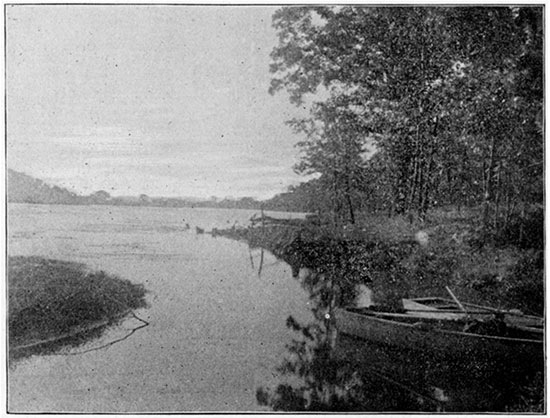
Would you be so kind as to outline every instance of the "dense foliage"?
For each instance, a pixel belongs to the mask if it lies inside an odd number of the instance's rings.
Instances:
[[[429,208],[446,205],[463,206],[481,205],[483,225],[497,229],[507,226],[514,215],[543,202],[542,79],[542,7],[375,7],[339,6],[335,7],[284,7],[274,14],[273,23],[279,34],[279,44],[272,52],[272,93],[286,89],[292,102],[301,105],[313,97],[310,119],[288,121],[306,139],[299,144],[304,155],[296,171],[317,175],[324,197],[330,196],[330,209],[335,220],[354,222],[356,209],[362,206],[391,213],[417,213],[422,219]]]

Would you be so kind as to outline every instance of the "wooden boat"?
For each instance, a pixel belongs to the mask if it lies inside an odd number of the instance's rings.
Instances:
[[[473,321],[469,318],[433,315],[434,311],[430,309],[409,313],[398,313],[380,312],[365,308],[336,308],[333,314],[338,333],[362,339],[372,343],[387,345],[409,350],[433,353],[435,356],[482,358],[507,356],[511,354],[517,359],[538,360],[543,359],[543,333],[535,332],[511,326],[500,320]],[[419,316],[431,312],[433,316]],[[471,327],[472,322],[477,323],[478,327]],[[449,312],[460,315],[465,312]],[[445,315],[449,313],[442,310]]]
[[[435,388],[445,394],[446,400],[440,405],[447,411],[490,411],[503,400],[494,394],[506,391],[509,385],[535,373],[545,371],[543,323],[543,318],[522,315],[514,311],[504,311],[461,302],[462,309],[454,301],[440,298],[403,299],[403,309],[393,312],[380,312],[380,307],[364,308],[335,308],[332,315],[337,333],[335,344],[336,359],[369,377],[372,373],[381,374],[399,382],[405,381],[407,385],[425,393]],[[535,331],[523,329],[522,325],[530,325]]]

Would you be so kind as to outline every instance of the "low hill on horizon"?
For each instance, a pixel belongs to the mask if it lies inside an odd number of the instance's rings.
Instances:
[[[144,194],[137,196],[120,196],[114,197],[105,191],[101,190],[88,195],[80,195],[65,188],[54,185],[50,185],[43,181],[21,172],[7,168],[7,202],[14,203],[54,204],[79,205],[100,205],[178,207],[205,207],[235,209],[262,209],[276,211],[287,211],[302,212],[307,211],[299,193],[288,192],[279,194],[270,199],[263,201],[259,201],[250,197],[245,197],[238,199],[220,199],[214,198],[209,200],[192,197],[179,198],[169,197],[151,197]]]
[[[7,202],[34,203],[44,203],[51,204],[55,203],[62,204],[78,204],[79,195],[64,188],[54,185],[49,185],[43,181],[20,172],[8,168],[7,173]]]

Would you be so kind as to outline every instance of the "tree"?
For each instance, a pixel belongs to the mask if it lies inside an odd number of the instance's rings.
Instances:
[[[414,7],[301,7],[283,8],[274,14],[274,25],[279,33],[279,44],[272,53],[272,93],[286,89],[292,102],[302,106],[308,93],[325,98],[313,106],[310,121],[294,121],[293,125],[307,135],[307,140],[299,144],[304,152],[299,171],[319,173],[339,188],[350,178],[357,182],[352,189],[342,188],[344,201],[355,192],[370,188],[356,181],[364,178],[361,146],[345,146],[346,142],[364,146],[366,138],[373,139],[391,170],[385,170],[385,188],[391,188],[391,210],[400,213],[416,210],[422,217],[430,207],[443,203],[462,204],[482,203],[485,208],[484,223],[488,222],[490,205],[497,214],[500,202],[519,198],[514,186],[518,181],[530,191],[531,199],[540,199],[542,148],[540,114],[542,103],[542,41],[541,8],[482,7],[476,8]],[[337,172],[344,182],[336,182]]]
[[[394,189],[397,211],[402,212],[414,207],[424,212],[429,204],[431,174],[434,168],[434,154],[439,150],[434,141],[443,131],[447,114],[442,111],[440,88],[444,75],[451,67],[451,60],[445,57],[445,43],[441,31],[435,30],[441,19],[436,9],[418,8],[369,8],[343,7],[338,9],[318,8],[286,9],[275,15],[274,22],[280,33],[281,44],[272,55],[274,63],[271,69],[276,76],[272,83],[272,92],[286,87],[294,103],[301,103],[305,94],[317,92],[321,85],[331,93],[323,107],[318,104],[312,115],[315,120],[326,118],[328,109],[337,107],[339,113],[346,117],[338,122],[339,135],[325,131],[323,136],[334,135],[329,145],[355,135],[354,141],[364,141],[369,134],[377,134],[377,144],[393,162],[396,171]],[[313,156],[321,167],[324,163],[320,157],[324,153],[330,154],[330,146],[315,148],[316,153],[305,151],[309,168]],[[354,146],[355,159],[361,158],[362,148]],[[303,142],[302,146],[311,149],[312,142]],[[339,160],[344,164],[351,160],[348,156]]]
[[[499,218],[504,217],[504,227],[508,223],[513,207],[520,202],[527,203],[543,203],[543,183],[543,149],[541,117],[542,101],[542,9],[535,7],[519,8],[502,7],[498,8],[456,8],[448,12],[446,22],[453,30],[455,52],[467,66],[467,91],[472,93],[462,96],[462,121],[471,139],[470,149],[477,164],[478,179],[482,187],[483,225],[488,229],[490,221],[498,230]]]
[[[331,199],[330,211],[332,212],[334,224],[338,224],[340,220],[346,220],[353,224],[355,220],[355,208],[360,200],[360,195],[364,183],[363,179],[365,162],[362,156],[368,133],[363,126],[355,124],[355,116],[344,106],[340,106],[337,100],[328,100],[324,103],[318,103],[313,110],[311,119],[289,121],[295,131],[305,133],[307,139],[298,143],[302,150],[303,154],[301,162],[295,167],[297,172],[309,175],[318,174],[322,193],[330,195]]]

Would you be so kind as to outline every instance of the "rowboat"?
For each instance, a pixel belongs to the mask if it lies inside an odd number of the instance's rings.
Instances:
[[[543,332],[525,330],[520,326],[509,325],[499,318],[493,318],[482,321],[472,321],[465,312],[440,309],[419,309],[418,305],[407,304],[409,308],[416,307],[416,312],[393,313],[376,311],[368,308],[335,308],[333,315],[338,333],[350,336],[374,343],[398,347],[403,349],[433,353],[434,356],[455,357],[466,356],[475,359],[513,355],[516,359],[539,360],[543,357]],[[417,300],[412,300],[418,304],[430,307],[429,303],[425,305]],[[477,323],[478,327],[471,327],[471,323]]]
[[[403,299],[403,308],[385,313],[380,307],[360,308],[334,308],[331,315],[337,332],[335,340],[335,357],[344,364],[348,364],[368,378],[369,374],[376,373],[406,384],[425,394],[434,388],[444,392],[447,400],[442,406],[446,411],[487,411],[500,410],[502,400],[495,393],[506,393],[508,387],[535,373],[544,371],[544,323],[542,318],[470,304],[460,303],[459,307],[454,300],[438,298]]]

